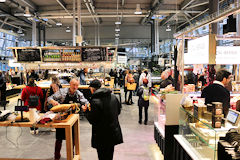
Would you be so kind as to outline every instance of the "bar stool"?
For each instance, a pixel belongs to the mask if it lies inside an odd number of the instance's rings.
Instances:
[[[24,106],[24,100],[23,102],[21,98],[18,98],[17,105],[17,106]],[[19,105],[19,104],[20,104],[21,105]]]
[[[114,89],[114,94],[120,95],[119,96],[120,105],[122,103],[121,100],[121,92],[119,91],[115,91]]]

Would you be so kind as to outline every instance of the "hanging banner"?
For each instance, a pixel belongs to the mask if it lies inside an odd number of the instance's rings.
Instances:
[[[216,55],[216,64],[240,64],[240,46],[217,46]]]
[[[189,40],[188,43],[188,53],[185,53],[184,56],[184,64],[208,64],[209,62],[209,35],[206,36],[192,40]]]

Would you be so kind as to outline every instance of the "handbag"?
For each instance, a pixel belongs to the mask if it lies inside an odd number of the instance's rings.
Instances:
[[[135,83],[127,83],[127,90],[136,90],[136,88],[137,84]]]

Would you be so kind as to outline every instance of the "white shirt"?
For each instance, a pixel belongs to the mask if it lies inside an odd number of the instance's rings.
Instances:
[[[212,83],[222,85],[224,87],[225,87],[223,83],[219,81],[216,80]]]
[[[146,77],[146,74],[143,72],[140,76],[139,81],[139,85],[140,87],[143,83],[143,79],[147,78],[148,80],[148,85],[146,86],[151,87],[152,87],[151,76],[149,72]]]

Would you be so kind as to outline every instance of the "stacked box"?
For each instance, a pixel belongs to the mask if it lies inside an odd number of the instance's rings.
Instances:
[[[221,128],[222,124],[222,118],[224,117],[223,112],[222,103],[220,102],[212,102],[212,127],[215,128]]]

